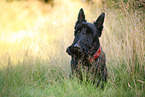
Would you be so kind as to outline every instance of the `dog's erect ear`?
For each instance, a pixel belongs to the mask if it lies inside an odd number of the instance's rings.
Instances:
[[[104,20],[105,16],[105,13],[102,13],[94,23],[96,27],[98,32],[98,36],[100,37],[102,33]]]
[[[78,15],[78,22],[80,23],[84,21],[85,22],[86,21],[85,18],[84,12],[82,8],[81,8]]]

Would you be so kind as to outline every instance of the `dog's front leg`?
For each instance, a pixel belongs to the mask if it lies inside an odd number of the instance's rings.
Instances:
[[[71,69],[72,75],[77,69],[77,63],[78,63],[76,59],[72,58],[71,61]]]
[[[104,83],[108,82],[107,81],[107,76],[108,76],[107,72],[107,68],[105,63],[104,66],[102,70],[102,82],[101,86],[102,90],[104,87]]]

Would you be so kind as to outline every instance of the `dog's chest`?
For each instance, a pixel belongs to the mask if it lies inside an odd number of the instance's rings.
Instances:
[[[100,53],[100,56],[94,60],[90,60],[92,61],[88,60],[92,58],[92,56],[87,57],[89,58],[83,59],[78,60],[78,64],[77,64],[79,68],[80,68],[80,67],[84,69],[85,67],[85,69],[89,69],[94,71],[95,70],[96,71],[97,69],[98,72],[102,70],[100,69],[104,66],[102,65],[105,64],[105,55],[103,51]]]

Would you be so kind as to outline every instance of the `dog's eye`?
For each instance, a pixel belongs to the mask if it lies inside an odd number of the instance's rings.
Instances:
[[[78,30],[77,33],[80,33],[81,31],[82,30]]]
[[[81,29],[79,29],[74,32],[76,33],[80,33],[81,31]]]
[[[76,30],[75,32],[75,36],[81,32],[81,30]]]
[[[90,32],[86,34],[91,35],[93,34]]]
[[[87,35],[92,35],[92,33],[91,29],[87,29]]]

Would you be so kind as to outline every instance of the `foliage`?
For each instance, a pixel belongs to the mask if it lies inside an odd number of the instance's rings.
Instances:
[[[24,96],[33,97],[37,96],[41,97],[46,96],[69,97],[105,97],[103,96],[116,97],[124,96],[127,97],[144,97],[145,95],[144,91],[145,83],[145,57],[145,53],[144,46],[145,40],[144,30],[145,26],[144,19],[144,11],[135,8],[134,6],[130,7],[131,6],[129,1],[124,3],[119,3],[119,7],[111,7],[112,4],[118,4],[118,2],[112,2],[106,1],[105,3],[110,5],[110,6],[105,6],[96,0],[96,3],[83,3],[78,1],[62,0],[60,3],[59,0],[55,0],[56,6],[54,3],[54,7],[49,6],[38,1],[33,2],[28,0],[29,1],[13,2],[9,3],[2,1],[0,1],[1,8],[0,12],[3,13],[0,17],[0,60],[0,96],[5,97],[11,96],[12,97]],[[90,82],[85,82],[87,81],[80,82],[80,80],[75,77],[71,79],[69,78],[70,70],[70,59],[67,55],[65,51],[68,45],[72,43],[73,37],[73,29],[78,13],[80,6],[83,7],[88,21],[92,21],[96,19],[100,13],[104,11],[106,15],[103,33],[101,39],[100,37],[102,47],[106,54],[107,60],[108,73],[109,75],[107,84],[105,86],[104,90],[97,88]],[[30,5],[33,3],[34,6]]]

